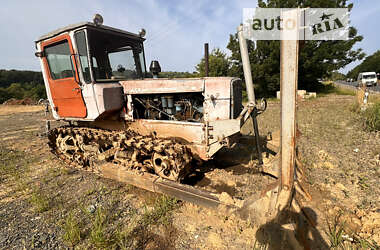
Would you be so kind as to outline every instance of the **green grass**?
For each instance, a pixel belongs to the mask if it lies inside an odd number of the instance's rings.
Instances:
[[[124,227],[119,229],[115,235],[115,245],[118,247],[116,248],[125,249],[135,248],[131,246],[139,240],[139,238],[144,237],[149,234],[149,227],[153,225],[159,225],[157,224],[168,225],[171,223],[171,213],[174,209],[178,207],[178,200],[163,195],[158,197],[155,201],[152,209],[145,208],[145,212],[141,216],[133,215],[133,218],[129,225],[124,225]]]
[[[364,120],[366,127],[369,131],[380,131],[380,102],[376,102],[371,106],[368,107],[363,113]]]
[[[44,212],[50,209],[51,207],[51,203],[49,197],[40,190],[34,189],[29,200],[30,202],[33,206],[35,211],[39,213]]]
[[[66,243],[70,246],[72,247],[79,243],[81,239],[81,232],[80,223],[78,222],[78,218],[75,217],[73,212],[70,212],[68,216],[66,217],[65,222],[63,226],[64,233],[63,238]]]
[[[22,173],[27,172],[28,168],[26,158],[25,160],[25,155],[23,152],[6,148],[7,147],[0,146],[0,171],[1,179],[4,180],[10,178],[16,180],[21,179],[22,175]]]
[[[163,195],[158,198],[154,204],[154,208],[150,211],[146,210],[146,211],[143,215],[141,220],[141,224],[145,226],[152,224],[157,224],[161,223],[164,224],[168,224],[169,222],[169,216],[171,211],[176,207],[178,203],[176,199],[166,196]]]
[[[341,88],[343,87],[337,87],[335,86],[331,83],[324,83],[317,91],[317,96],[320,97],[325,96],[329,94],[344,95],[356,96],[356,91],[351,89]]]
[[[27,176],[30,172],[30,165],[38,161],[40,159],[36,157],[28,155],[24,152],[17,150],[10,149],[4,146],[0,145],[0,183],[6,183],[13,186],[13,191],[18,192],[27,190],[29,187],[30,178]]]
[[[100,207],[96,209],[96,212],[94,221],[92,225],[92,229],[90,233],[90,240],[92,244],[99,248],[105,248],[112,243],[112,240],[108,237],[107,236],[106,229],[107,215],[105,210]]]
[[[330,242],[330,249],[339,249],[343,250],[360,249],[366,249],[370,250],[380,249],[380,248],[375,241],[365,239],[355,234],[350,236],[346,234],[344,229],[345,227],[345,221],[341,221],[340,218],[344,211],[340,211],[334,218],[330,218],[332,221],[326,220],[328,228],[327,234]],[[347,236],[352,240],[346,240]]]
[[[159,196],[155,201],[151,209],[145,208],[144,213],[140,215],[132,214],[133,219],[131,219],[130,223],[123,225],[116,230],[112,231],[109,230],[109,224],[112,220],[110,217],[112,211],[101,207],[97,208],[91,227],[91,230],[89,236],[90,243],[97,248],[108,249],[116,248],[125,249],[129,249],[134,242],[139,241],[141,236],[149,234],[149,227],[153,225],[169,225],[171,217],[170,218],[171,213],[178,205],[177,200],[166,196]]]
[[[340,95],[347,95],[354,96],[356,95],[356,91],[348,89],[342,88],[336,88],[336,90],[334,92],[335,94]]]
[[[328,233],[327,231],[328,238],[330,242],[330,247],[333,248],[337,248],[342,246],[344,241],[343,237],[342,237],[344,233],[344,223],[340,222],[341,213],[338,214],[338,215],[333,218],[332,217],[332,222],[326,220],[326,223],[328,227]]]
[[[368,106],[363,112],[358,102],[356,102],[350,107],[350,111],[359,114],[362,119],[363,119],[363,123],[366,130],[371,131],[380,131],[380,101],[378,101]]]

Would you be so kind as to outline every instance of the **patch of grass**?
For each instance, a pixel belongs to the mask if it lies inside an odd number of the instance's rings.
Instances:
[[[380,246],[373,240],[369,241],[365,239],[359,238],[355,240],[359,241],[358,242],[359,248],[357,249],[380,249]]]
[[[375,94],[371,93],[369,96],[369,97],[368,101],[372,103],[379,103],[380,101],[380,94]]]
[[[81,239],[81,230],[80,225],[78,221],[78,218],[75,217],[73,212],[70,212],[66,219],[63,227],[64,233],[63,238],[66,243],[70,246],[72,247],[79,243]]]
[[[0,146],[0,174],[2,179],[5,177],[9,177],[17,179],[20,179],[21,175],[21,174],[26,168],[24,170],[22,164],[25,157],[25,156],[23,152],[6,148],[7,147]]]
[[[344,95],[346,95],[355,96],[356,94],[355,90],[338,87],[335,87],[332,83],[328,83],[328,82],[323,84],[318,88],[317,93],[318,93],[317,95],[318,97],[325,96],[329,94]]]
[[[356,101],[355,103],[351,105],[349,109],[350,111],[355,113],[359,113],[361,108],[360,109],[360,104]]]
[[[354,90],[342,88],[336,88],[336,90],[334,92],[335,94],[340,95],[347,95],[354,96],[356,95],[356,91]]]
[[[95,187],[88,189],[85,193],[86,196],[89,196],[95,193],[97,192],[95,191],[97,191]]]
[[[115,245],[117,248],[124,249],[138,248],[136,244],[138,245],[140,241],[144,241],[146,236],[149,235],[149,226],[155,225],[159,224],[166,225],[170,224],[170,218],[171,212],[179,205],[176,199],[165,196],[161,196],[156,199],[152,209],[148,210],[146,207],[144,212],[139,219],[137,215],[132,215],[132,219],[133,218],[129,224],[118,230],[115,236]]]
[[[93,223],[92,228],[92,229],[90,233],[90,240],[92,244],[99,248],[104,248],[112,244],[112,240],[108,237],[107,236],[106,231],[106,227],[107,215],[105,211],[105,210],[100,207],[96,209],[95,219]]]
[[[330,247],[333,248],[341,247],[343,246],[344,238],[343,240],[344,228],[344,223],[341,223],[340,220],[341,213],[338,214],[338,215],[334,217],[332,222],[328,222],[330,221],[326,220],[327,227],[328,225],[328,230],[327,234],[330,242]]]
[[[17,150],[10,149],[4,146],[0,145],[0,182],[4,183],[7,182],[13,186],[13,191],[18,192],[27,190],[29,186],[28,183],[31,180],[28,177],[28,173],[30,173],[30,165],[40,159],[32,155],[28,155],[24,152]]]
[[[145,213],[144,213],[142,217],[141,222],[142,225],[147,226],[153,224],[157,224],[161,223],[167,225],[169,222],[169,216],[171,211],[176,207],[178,203],[176,199],[163,195],[162,194],[156,201],[152,210],[148,211],[147,209]]]
[[[33,191],[30,198],[30,202],[33,206],[36,212],[40,213],[46,211],[50,209],[50,201],[49,197],[44,194],[41,190],[33,190]]]
[[[363,112],[363,116],[365,121],[366,128],[371,131],[380,131],[380,102],[377,102],[370,106]]]

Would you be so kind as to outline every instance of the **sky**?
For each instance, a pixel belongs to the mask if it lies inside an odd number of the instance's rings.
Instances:
[[[68,0],[62,1],[48,0],[2,0],[2,6],[0,10],[0,69],[40,70],[39,61],[34,57],[35,48],[34,41],[42,35],[58,28],[83,21],[91,21],[94,14],[99,13],[103,16],[104,24],[110,26],[136,33],[143,27],[147,32],[145,45],[146,61],[149,67],[150,60],[159,60],[161,67],[163,71],[195,71],[195,66],[203,56],[204,50],[204,43],[209,43],[210,49],[219,48],[229,53],[226,48],[229,39],[229,35],[235,33],[237,27],[241,21],[243,8],[252,8],[257,7],[257,0],[165,0]],[[350,17],[352,25],[358,29],[359,34],[364,36],[364,40],[354,46],[356,48],[362,48],[367,55],[371,54],[380,49],[380,32],[378,32],[378,26],[380,14],[380,0],[351,0],[355,5]],[[344,74],[360,62],[355,62],[341,70]]]

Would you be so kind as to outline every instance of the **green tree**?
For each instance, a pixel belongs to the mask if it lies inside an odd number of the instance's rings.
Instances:
[[[24,96],[27,97],[31,98],[37,101],[38,100],[42,98],[45,99],[47,98],[46,93],[45,86],[41,84],[39,84],[26,91]]]
[[[360,64],[347,73],[348,77],[355,79],[357,79],[359,73],[362,72],[375,72],[380,73],[380,50],[365,58],[365,60]]]
[[[162,72],[159,74],[159,78],[188,78],[195,77],[196,75],[196,73],[184,72],[168,71],[164,71],[166,72]]]
[[[24,98],[24,95],[25,91],[21,84],[19,83],[12,83],[6,90],[12,98],[20,99]]]
[[[10,98],[10,96],[8,92],[7,93],[6,89],[2,88],[0,88],[0,103],[2,103]]]
[[[213,49],[209,56],[209,76],[217,77],[218,76],[227,76],[229,72],[230,66],[230,62],[226,54],[223,52],[218,48],[214,49]],[[195,67],[197,72],[201,77],[205,76],[205,58],[202,58],[200,62]]]
[[[42,73],[40,72],[29,71],[11,70],[4,70],[0,69],[0,87],[4,88],[8,87],[13,83],[21,83],[21,84],[33,82],[35,84],[43,84],[43,80]]]
[[[332,72],[340,69],[353,61],[364,58],[364,54],[361,49],[354,50],[353,45],[362,40],[363,38],[357,34],[357,30],[353,27],[350,27],[349,34],[349,40],[331,41],[306,41],[302,43],[299,56],[299,89],[314,90],[318,90],[319,85],[318,79],[332,76]],[[258,40],[254,46],[253,42],[248,41],[249,53],[254,84],[256,84],[256,90],[258,94],[263,96],[274,95],[275,91],[279,90],[280,82],[280,41],[268,41]],[[259,7],[280,8],[290,8],[299,7],[304,8],[308,7],[315,8],[337,8],[348,7],[350,11],[354,5],[348,4],[346,0],[316,0],[312,1],[308,0],[259,0]],[[227,47],[231,52],[231,58],[232,64],[230,70],[230,75],[243,77],[243,73],[241,59],[237,34],[231,35]]]

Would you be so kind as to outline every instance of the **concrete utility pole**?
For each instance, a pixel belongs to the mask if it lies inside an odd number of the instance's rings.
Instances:
[[[247,44],[246,40],[243,35],[243,25],[238,26],[238,34],[240,49],[242,60],[244,74],[244,78],[245,80],[248,99],[250,103],[255,103],[255,99],[254,88],[252,78],[251,68],[250,64],[248,51]]]
[[[282,210],[289,202],[294,183],[294,177],[296,153],[295,151],[296,141],[296,102],[298,83],[298,71],[299,29],[297,28],[292,30],[283,30],[282,33],[280,61],[280,81],[281,103],[281,152],[280,161],[281,167],[279,171],[280,181],[280,191],[277,203],[277,209]],[[297,10],[285,11],[281,14],[284,20],[292,20],[297,24],[294,26],[299,27],[299,15],[300,11],[296,9]],[[291,40],[283,40],[285,39],[293,39]]]

